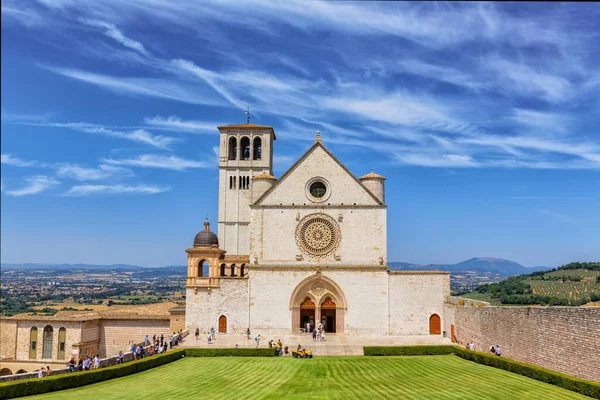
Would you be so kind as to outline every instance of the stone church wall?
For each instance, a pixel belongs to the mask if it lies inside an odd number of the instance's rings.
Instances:
[[[371,334],[386,334],[388,329],[387,316],[387,271],[370,271],[357,268],[356,271],[341,270],[323,271],[322,275],[334,281],[340,288],[347,302],[347,309],[344,313],[344,333]],[[256,269],[251,271],[250,302],[250,309],[251,331],[272,331],[289,332],[293,329],[295,333],[299,327],[292,327],[292,312],[289,308],[292,294],[298,285],[305,279],[315,275],[315,271],[311,269],[298,269],[292,271],[284,270],[264,270]]]
[[[533,364],[567,374],[600,382],[600,308],[584,307],[475,307],[445,304],[447,318],[452,318],[455,326],[455,334],[459,344],[464,345],[473,340],[477,351],[486,351],[491,344],[500,345],[503,356],[524,362]]]
[[[256,256],[260,265],[354,265],[358,266],[373,265],[380,265],[379,257],[383,258],[382,262],[386,263],[386,210],[382,208],[367,208],[353,209],[329,207],[325,208],[306,208],[298,209],[282,207],[273,209],[253,210],[253,231],[251,235],[251,257]],[[300,220],[310,214],[323,213],[328,215],[336,221],[340,229],[341,237],[339,248],[329,256],[318,258],[311,258],[300,250],[296,242],[296,229]],[[297,254],[302,254],[302,260],[295,259]],[[336,261],[335,255],[340,256]]]
[[[194,293],[194,289],[186,289],[186,327],[192,334],[198,327],[203,333],[214,327],[218,332],[219,318],[223,314],[227,319],[227,333],[244,333],[248,326],[248,279],[232,278],[222,278],[220,281],[220,288],[213,288],[209,294],[208,289],[204,288],[199,289],[197,294]],[[271,288],[267,285],[264,290],[268,291]]]
[[[417,272],[403,271],[391,271],[389,276],[390,335],[429,335],[429,318],[436,313],[441,319],[441,325],[445,324],[444,305],[445,297],[449,295],[449,274],[430,271]]]

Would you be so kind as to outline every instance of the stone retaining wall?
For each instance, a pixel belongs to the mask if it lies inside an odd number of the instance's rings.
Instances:
[[[10,375],[0,377],[0,383],[24,379],[34,378],[38,378],[38,372],[29,372],[31,373],[26,373]],[[118,364],[118,356],[114,356],[101,359],[99,364],[100,368],[114,365]],[[64,374],[70,372],[68,368],[61,368],[59,369],[54,369],[52,372],[52,376]],[[124,361],[127,362],[133,361],[134,359],[132,352],[124,353]],[[189,331],[186,330],[181,333],[184,339],[189,335]],[[150,346],[145,347],[146,351]]]
[[[455,325],[455,336],[460,346],[473,341],[477,351],[486,351],[490,345],[500,345],[503,356],[585,379],[600,381],[600,308],[584,307],[474,307],[447,304],[445,308],[447,324],[444,329],[450,330],[449,324]]]

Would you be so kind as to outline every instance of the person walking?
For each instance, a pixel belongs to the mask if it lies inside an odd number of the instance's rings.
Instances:
[[[208,343],[210,346],[211,342],[212,337],[210,332],[211,331],[207,332],[207,337]]]
[[[312,332],[312,337],[313,341],[316,341],[317,335],[317,331],[315,327]]]
[[[259,346],[260,338],[260,334],[258,334],[255,338],[256,345],[255,348],[258,348]]]
[[[248,327],[246,332],[247,336],[247,340],[250,340],[251,336],[250,328]]]
[[[215,335],[215,331],[214,327],[211,327],[211,339],[213,342],[216,338]]]
[[[497,345],[496,348],[496,354],[497,356],[501,356],[501,350],[499,345]]]
[[[197,327],[195,331],[195,336],[197,341],[199,338],[200,331],[198,327]]]

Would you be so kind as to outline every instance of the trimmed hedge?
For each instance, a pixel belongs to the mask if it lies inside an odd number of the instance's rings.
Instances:
[[[581,379],[533,365],[524,363],[490,354],[471,351],[465,349],[457,346],[397,346],[393,347],[364,347],[364,352],[365,356],[399,356],[422,355],[441,355],[452,354],[464,359],[484,365],[501,369],[570,390],[593,398],[600,399],[600,383]]]
[[[185,356],[185,350],[179,349],[167,353],[148,357],[139,360],[102,368],[94,370],[70,373],[36,379],[28,379],[17,381],[13,381],[0,384],[0,399],[8,399],[19,397],[39,394],[82,386],[128,375],[146,370],[175,361]]]
[[[464,359],[485,365],[501,369],[570,390],[593,398],[600,399],[600,383],[586,380],[574,377],[537,366],[485,353],[470,351],[459,347],[455,347],[455,355]]]
[[[455,353],[455,346],[427,346],[424,345],[420,346],[396,346],[392,347],[384,346],[374,346],[364,347],[364,356],[410,356],[433,355],[446,355]]]
[[[169,363],[180,359],[185,356],[194,357],[222,357],[226,356],[245,357],[275,357],[275,349],[255,348],[190,348],[188,349],[179,349],[162,354],[152,356],[139,360],[102,368],[95,370],[70,373],[47,377],[40,379],[35,378],[8,382],[0,384],[0,399],[8,399],[73,388],[85,385],[125,376]]]
[[[187,357],[225,357],[229,356],[236,357],[271,357],[275,356],[275,349],[263,348],[189,348],[184,350]]]

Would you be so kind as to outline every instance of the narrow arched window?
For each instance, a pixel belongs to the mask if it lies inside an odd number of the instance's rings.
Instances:
[[[255,137],[253,143],[253,159],[256,160],[261,160],[262,146],[262,142],[260,137]]]
[[[244,277],[246,274],[246,266],[245,264],[241,264],[240,269],[240,277]]]
[[[220,276],[222,277],[227,276],[226,271],[226,263],[225,265],[224,263],[220,265]]]
[[[241,160],[250,160],[250,139],[247,137],[242,137],[240,141],[240,146]]]
[[[234,136],[229,139],[228,148],[228,156],[229,160],[236,160],[237,158],[237,140]]]
[[[236,264],[232,264],[230,268],[230,276],[237,276],[236,269],[237,271],[237,267]]]
[[[65,358],[66,337],[66,328],[62,327],[59,329],[58,342],[58,352],[57,359],[60,360],[64,360]]]
[[[43,333],[43,351],[42,358],[45,359],[52,359],[52,352],[53,332],[53,328],[49,325],[44,328]]]
[[[38,332],[38,328],[36,327],[32,327],[30,331],[30,345],[29,358],[32,359],[36,359],[37,357],[37,350]]]

